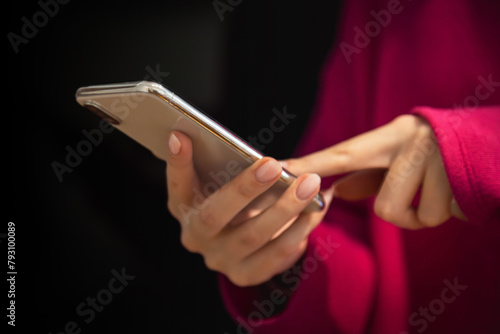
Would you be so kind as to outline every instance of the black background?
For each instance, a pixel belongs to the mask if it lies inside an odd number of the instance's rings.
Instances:
[[[275,1],[243,1],[220,19],[211,1],[93,1],[72,1],[59,7],[56,12],[16,54],[6,36],[11,32],[21,35],[24,16],[30,21],[41,8],[37,1],[21,1],[10,4],[5,42],[7,55],[3,113],[8,116],[3,125],[7,153],[2,160],[10,169],[3,168],[3,226],[0,232],[6,232],[8,220],[16,222],[16,322],[18,331],[30,328],[39,333],[62,333],[68,321],[75,321],[83,333],[236,333],[236,327],[224,310],[217,288],[215,274],[205,268],[201,256],[186,252],[179,243],[179,227],[166,210],[165,165],[129,138],[117,131],[105,135],[101,143],[59,182],[52,166],[53,161],[64,163],[67,145],[74,148],[85,138],[81,131],[99,128],[99,119],[75,103],[74,94],[78,87],[95,84],[143,80],[150,68],[169,73],[161,83],[175,91],[244,138],[257,133],[269,124],[273,109],[287,107],[287,111],[298,116],[265,147],[264,153],[280,158],[289,157],[298,141],[313,107],[321,66],[333,42],[339,8],[338,3]],[[106,287],[113,276],[111,270],[122,270],[136,278],[87,324],[76,312],[77,306]],[[6,255],[5,240],[2,240],[2,253]]]

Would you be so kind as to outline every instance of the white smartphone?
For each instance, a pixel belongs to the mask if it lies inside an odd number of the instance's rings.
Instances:
[[[190,137],[193,143],[193,158],[195,167],[199,176],[204,183],[205,197],[232,179],[244,169],[264,156],[263,154],[198,109],[185,101],[165,87],[155,82],[140,81],[115,84],[98,85],[79,88],[76,93],[76,99],[79,104],[105,119],[115,127],[148,149],[160,159],[166,160],[169,133],[174,130],[181,131]],[[280,179],[254,202],[261,208],[274,202],[294,180],[295,176],[283,169]],[[321,210],[324,206],[324,200],[319,192],[304,211],[308,212]]]

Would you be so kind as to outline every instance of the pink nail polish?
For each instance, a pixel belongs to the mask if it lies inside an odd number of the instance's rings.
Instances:
[[[271,160],[266,162],[258,168],[255,172],[255,177],[258,182],[265,183],[270,181],[276,177],[281,171],[281,165],[276,162],[277,161]]]
[[[169,140],[168,144],[170,152],[174,156],[179,154],[181,149],[181,144],[179,140],[175,135],[176,134],[171,134]]]
[[[316,174],[310,174],[303,180],[297,189],[296,194],[299,199],[304,200],[308,199],[312,194],[316,192],[316,190],[319,186],[321,181],[320,177]]]

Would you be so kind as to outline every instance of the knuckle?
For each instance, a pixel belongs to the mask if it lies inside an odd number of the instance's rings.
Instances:
[[[419,211],[418,215],[418,219],[421,225],[422,225],[426,227],[434,227],[439,225],[445,221],[448,218],[443,215],[430,214],[420,213]]]
[[[178,218],[177,215],[176,204],[175,206],[174,201],[169,198],[167,201],[167,208],[170,213],[176,218]]]
[[[430,125],[424,120],[417,116],[413,115],[400,115],[393,120],[392,124],[403,131],[407,132],[412,137],[414,141],[418,143],[425,144],[435,143],[434,131]]]
[[[236,191],[241,197],[242,197],[246,199],[252,199],[255,195],[255,191],[254,187],[250,184],[246,182],[239,182],[235,185]]]
[[[398,220],[398,215],[395,209],[391,203],[385,201],[375,200],[374,209],[375,214],[380,218],[384,220],[389,222],[394,223]]]
[[[299,206],[301,203],[297,200],[294,192],[290,191],[286,196],[275,202],[274,206],[274,210],[282,214],[285,214],[290,212],[291,210],[296,209],[300,211],[300,207]]]
[[[239,241],[239,244],[247,248],[255,248],[259,245],[260,245],[262,238],[254,229],[249,229],[243,233],[242,234]]]
[[[308,203],[302,200],[297,197],[297,189],[301,185],[297,183],[297,180],[295,180],[293,186],[289,187],[285,192],[273,205],[273,210],[281,216],[290,218],[299,214]]]
[[[429,154],[436,152],[437,144],[432,128],[429,126],[421,126],[417,131],[415,140],[414,142],[417,147],[421,150]]]
[[[270,209],[273,211],[276,216],[279,216],[283,218],[290,216],[289,211],[293,209],[296,209],[300,211],[299,204],[301,203],[294,202],[292,198],[293,194],[289,194],[287,195],[286,193],[274,203]]]
[[[181,185],[178,180],[179,179],[169,178],[167,180],[167,186],[170,191],[174,191],[178,190],[181,186]]]
[[[276,255],[279,259],[287,259],[295,254],[297,250],[297,246],[296,245],[292,245],[288,243],[282,243],[277,245],[277,247],[275,251]]]
[[[218,221],[216,211],[211,206],[207,206],[202,210],[199,212],[200,223],[207,227],[212,227],[217,226]]]
[[[433,131],[431,127],[426,124],[423,123],[419,125],[417,131],[418,137],[421,138],[429,140],[429,139],[433,139]]]
[[[416,116],[407,114],[403,114],[405,115],[400,115],[395,118],[394,119],[392,122],[394,125],[400,126],[406,128],[412,126],[414,126],[418,119]]]
[[[255,284],[254,283],[254,282],[246,272],[247,271],[240,270],[236,270],[238,271],[231,271],[227,276],[230,281],[235,285],[239,287],[248,287]]]
[[[180,241],[183,247],[190,252],[197,252],[198,250],[197,244],[194,239],[193,236],[184,229],[182,229],[180,237]]]
[[[204,255],[204,261],[207,268],[211,270],[219,272],[223,272],[225,265],[224,267],[225,262],[220,255],[216,254],[208,254]]]

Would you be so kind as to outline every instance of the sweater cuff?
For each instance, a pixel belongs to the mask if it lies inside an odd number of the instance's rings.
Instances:
[[[428,107],[415,107],[410,113],[422,117],[430,124],[434,131],[449,181],[456,201],[470,222],[477,223],[490,221],[497,212],[500,202],[500,166],[500,142],[498,132],[498,125],[500,121],[500,107],[480,107],[473,110],[463,109],[440,109]]]

